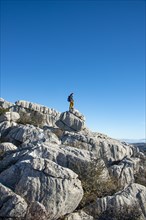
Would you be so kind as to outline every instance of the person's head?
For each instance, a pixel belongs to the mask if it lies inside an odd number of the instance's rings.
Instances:
[[[74,95],[74,93],[71,93],[71,95]]]

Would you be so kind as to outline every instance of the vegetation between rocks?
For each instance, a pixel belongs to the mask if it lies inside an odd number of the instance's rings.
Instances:
[[[89,164],[88,165],[87,169],[84,170],[84,173],[78,173],[79,177],[80,181],[81,179],[83,189],[84,191],[84,195],[82,200],[78,208],[82,208],[90,204],[91,203],[96,201],[97,197],[99,198],[107,196],[112,195],[116,192],[122,189],[120,184],[114,177],[106,176],[105,171],[105,166],[101,161],[100,159],[95,159]]]
[[[146,161],[143,157],[143,159],[141,159],[140,164],[139,173],[138,171],[135,175],[135,182],[139,184],[144,185],[146,188]]]
[[[97,216],[95,219],[98,220],[139,220],[142,213],[141,211],[136,204],[132,205],[129,205],[131,206],[127,205],[121,206],[121,207],[116,209],[113,207],[112,206],[106,209],[105,211],[98,215]]]
[[[30,113],[28,113],[21,111],[20,113],[19,111],[20,117],[20,118],[17,122],[17,123],[25,125],[28,124],[35,125],[33,126],[42,127],[43,125],[43,120],[44,122],[43,114],[39,113],[41,112],[34,111]]]
[[[7,112],[10,110],[8,108],[4,109],[6,108],[0,108],[0,115],[2,115]]]

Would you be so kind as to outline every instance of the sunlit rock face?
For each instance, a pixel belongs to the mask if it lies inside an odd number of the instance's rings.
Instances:
[[[136,146],[126,144],[98,132],[92,132],[86,127],[85,118],[80,112],[76,110],[60,113],[53,109],[35,103],[24,101],[18,101],[14,104],[7,101],[1,98],[0,101],[0,218],[5,219],[34,220],[92,220],[97,219],[97,212],[99,216],[105,213],[112,207],[116,210],[121,210],[127,204],[131,207],[135,205],[141,214],[140,219],[146,220],[146,180],[145,176],[146,164],[145,165],[146,157]],[[106,183],[107,185],[112,178],[121,186],[116,188],[113,192],[105,193],[99,197],[94,194],[94,198],[84,204],[84,199],[87,195],[85,182],[89,183],[102,184],[102,189],[107,188]],[[102,165],[102,169],[98,177],[91,172],[97,169]],[[136,174],[141,174],[142,180],[137,179]]]
[[[84,127],[84,116],[79,113],[79,112],[74,110],[73,112],[68,111],[61,114],[59,119],[56,123],[56,125],[62,129],[62,130],[69,131],[74,131],[76,132],[81,131]]]

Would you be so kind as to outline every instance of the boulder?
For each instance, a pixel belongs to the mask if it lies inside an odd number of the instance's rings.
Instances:
[[[0,182],[0,219],[24,219],[25,216],[27,211],[27,204],[25,200],[21,197],[8,188],[2,184]]]
[[[3,156],[5,153],[11,151],[9,152],[17,150],[17,148],[14,144],[7,142],[3,143],[0,143],[0,156]]]
[[[13,106],[14,104],[5,100],[2,98],[0,98],[0,108],[8,109],[9,108]]]
[[[119,215],[121,210],[122,211],[126,213],[127,212],[131,209],[131,220],[134,213],[134,211],[141,213],[141,218],[139,219],[146,219],[146,187],[143,186],[135,183],[133,183],[131,184],[122,190],[116,193],[112,196],[108,196],[101,198],[97,198],[96,202],[92,203],[84,209],[85,213],[86,211],[93,214],[96,217],[101,215],[102,217],[102,213],[108,211],[108,216],[109,214],[114,215],[119,209]],[[123,210],[121,209],[125,208],[125,210]],[[133,209],[135,206],[135,210]]]
[[[80,117],[72,113],[73,112],[65,111],[67,112],[63,112],[60,116],[59,120],[56,123],[57,126],[63,130],[69,131],[73,131],[77,132],[83,129],[84,127],[84,122],[83,118]]]
[[[135,176],[134,178],[135,173],[137,173],[139,169],[140,165],[139,162],[140,164],[140,159],[138,158],[130,158],[126,157],[128,158],[123,159],[119,164],[110,166],[109,171],[111,176],[112,176],[118,180],[121,186],[124,186],[129,185],[129,184],[134,182],[135,180]]]
[[[77,110],[68,111],[61,114],[53,109],[34,103],[21,100],[16,102],[15,105],[7,103],[4,99],[0,99],[0,104],[1,112],[5,112],[4,108],[9,108],[9,111],[0,116],[0,214],[0,218],[34,220],[55,220],[64,218],[66,220],[78,220],[97,219],[104,216],[104,219],[113,219],[117,217],[111,217],[109,211],[113,214],[119,212],[122,220],[123,210],[128,213],[129,206],[133,215],[137,210],[141,212],[141,220],[146,219],[146,197],[146,188],[140,184],[145,185],[145,156],[137,147],[118,141],[98,132],[93,132],[84,126],[85,120],[84,116]],[[80,204],[83,194],[82,185],[84,189],[84,198]],[[128,205],[128,209],[124,208]]]
[[[93,220],[93,218],[94,217],[90,216],[83,211],[81,210],[82,211],[75,212],[68,215],[63,219],[65,220]]]
[[[0,138],[1,138],[6,135],[7,135],[9,131],[11,126],[11,122],[9,121],[4,121],[0,123]]]
[[[0,162],[0,172],[6,169],[13,164],[19,161],[23,160],[27,160],[33,157],[38,158],[48,159],[52,161],[61,166],[68,168],[72,170],[78,174],[85,171],[85,167],[88,167],[88,162],[89,164],[91,160],[91,156],[89,152],[85,150],[82,150],[74,148],[67,146],[59,146],[56,144],[52,144],[48,142],[42,142],[44,143],[39,143],[35,144],[31,143],[27,144],[26,143],[21,145],[18,149],[19,150],[20,148],[20,151],[15,152],[10,155],[8,155],[1,161]]]
[[[25,142],[26,143],[28,143],[36,141],[44,141],[45,139],[45,134],[44,134],[42,129],[39,128],[32,125],[28,125],[29,124],[25,125],[18,125],[14,127],[11,128],[11,129],[5,138],[8,141],[13,143],[17,145],[19,145]]]
[[[52,219],[54,220],[59,218],[59,217],[72,212],[75,210],[82,198],[83,194],[81,183],[76,174],[72,171],[66,168],[64,168],[49,160],[40,158],[32,158],[18,162],[14,165],[4,171],[0,175],[0,182],[6,186],[10,188],[17,194],[24,198],[27,203],[30,207],[30,215],[28,212],[28,216],[32,216],[36,215],[40,215],[40,209],[50,220]]]
[[[87,132],[83,130],[77,133],[75,132],[64,132],[64,133],[61,138],[62,144],[69,146],[72,146],[81,149],[85,149],[91,152],[98,158],[102,158],[106,163],[109,167],[115,163],[120,163],[124,158],[129,157],[137,157],[139,154],[139,149],[130,145],[125,145],[119,141],[102,134],[93,132],[87,133]]]
[[[49,108],[45,106],[31,102],[26,101],[22,100],[18,100],[20,101],[15,102],[15,104],[12,109],[12,111],[14,111],[20,113],[20,117],[22,114],[22,118],[24,114],[30,114],[32,118],[35,118],[37,122],[38,120],[40,123],[40,116],[41,118],[42,126],[48,125],[46,126],[51,126],[55,127],[55,124],[58,119],[59,119],[60,113],[54,109],[53,108]]]
[[[49,142],[52,143],[60,144],[61,142],[58,138],[52,131],[48,130],[44,130],[38,127],[36,127],[32,125],[26,124],[28,125],[20,125],[14,126],[10,128],[5,136],[5,140],[9,142],[11,142],[17,145],[17,146],[24,143],[27,144],[27,143],[31,143],[36,142],[34,143],[47,141]]]
[[[0,123],[4,121],[8,121],[13,122],[11,121],[16,122],[17,122],[20,117],[20,115],[16,112],[6,112],[6,113],[0,116]]]

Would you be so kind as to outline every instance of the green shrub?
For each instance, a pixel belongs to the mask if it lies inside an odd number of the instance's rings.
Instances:
[[[93,160],[88,166],[85,170],[84,173],[78,173],[79,177],[79,178],[81,181],[84,192],[84,195],[82,200],[79,206],[79,209],[84,207],[90,204],[91,203],[96,201],[97,197],[99,198],[104,197],[108,195],[113,195],[113,194],[121,189],[121,185],[119,184],[117,180],[112,177],[106,178],[102,177],[102,173],[104,172],[105,167],[102,162],[98,159],[97,160]]]
[[[6,108],[0,108],[0,115],[2,115],[7,112],[10,110],[8,108],[4,109]]]
[[[116,209],[113,207],[112,206],[100,214],[95,217],[96,220],[139,220],[142,213],[140,209],[138,208],[136,204],[132,205],[125,205],[121,207]]]
[[[26,124],[30,124],[38,127],[42,127],[43,125],[44,117],[43,119],[43,114],[40,113],[36,111],[34,111],[30,113],[27,113],[22,111],[18,114],[20,114],[20,119],[16,122],[18,123],[26,125]]]
[[[144,185],[146,188],[146,161],[143,157],[143,159],[141,159],[140,163],[140,167],[138,172],[136,173],[134,177],[135,177],[135,182],[139,184]]]

